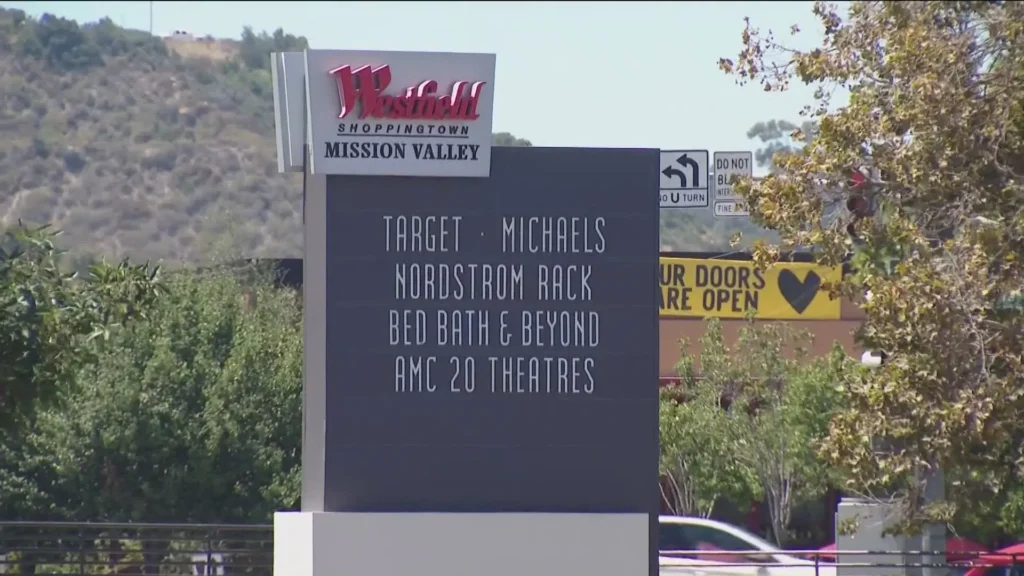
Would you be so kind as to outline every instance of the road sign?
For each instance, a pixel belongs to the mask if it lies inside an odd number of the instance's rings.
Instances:
[[[730,200],[728,201],[716,201],[714,205],[714,215],[717,217],[742,217],[749,216],[749,212],[746,207],[744,202],[735,200]]]
[[[738,195],[734,194],[732,188],[732,177],[747,178],[752,177],[753,171],[753,161],[752,152],[747,151],[743,152],[714,152],[714,196],[716,201],[733,200],[741,199]]]
[[[707,208],[709,204],[709,154],[707,150],[662,150],[660,168],[660,204],[662,208]]]

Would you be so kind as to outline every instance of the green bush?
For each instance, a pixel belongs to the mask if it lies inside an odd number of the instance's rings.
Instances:
[[[243,30],[239,56],[242,62],[250,70],[270,70],[270,56],[272,52],[300,51],[310,47],[305,37],[287,34],[279,27],[271,36],[264,32],[258,34],[254,33],[251,27],[246,26]]]
[[[75,21],[48,14],[44,14],[38,21],[34,28],[34,34],[42,48],[42,56],[49,66],[62,71],[70,71],[83,70],[103,65],[103,60],[97,47],[81,29]]]
[[[104,57],[126,57],[156,65],[169,58],[168,50],[160,38],[146,33],[123,29],[106,17],[97,22],[79,26],[75,21],[47,14],[36,20],[28,19],[18,11],[5,11],[0,17],[0,32],[16,38],[15,45],[18,54],[25,58],[40,60],[50,68],[62,72],[84,71],[104,65]]]

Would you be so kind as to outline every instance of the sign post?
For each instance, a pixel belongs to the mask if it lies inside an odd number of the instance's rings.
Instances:
[[[302,511],[275,514],[275,573],[279,576],[324,576],[342,574],[449,576],[488,574],[500,576],[586,574],[592,576],[657,575],[658,449],[658,204],[635,190],[654,187],[660,152],[649,149],[491,148],[494,55],[310,50],[303,54],[302,84],[293,79],[295,54],[274,55],[280,168],[290,171],[304,155],[305,191],[304,305],[305,355]]]

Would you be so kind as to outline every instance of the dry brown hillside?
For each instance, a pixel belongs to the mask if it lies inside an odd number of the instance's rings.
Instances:
[[[276,173],[269,52],[303,49],[307,40],[277,31],[273,34],[256,34],[247,28],[239,41],[184,37],[161,39],[144,32],[122,29],[108,19],[85,25],[47,15],[35,21],[20,11],[0,8],[0,229],[18,222],[49,223],[62,230],[65,246],[80,256],[128,256],[138,259],[195,260],[215,246],[239,255],[270,257],[298,256],[301,252],[301,177]],[[678,250],[704,250],[727,246],[730,232],[719,223],[677,212],[662,219],[663,245]],[[505,133],[496,135],[496,144],[530,145]]]
[[[218,241],[228,235],[240,252],[263,255],[297,255],[300,249],[299,179],[275,173],[272,106],[268,68],[247,65],[237,48],[228,55],[223,42],[192,41],[204,51],[181,49],[182,40],[171,41],[172,51],[162,40],[143,33],[124,30],[108,21],[81,27],[70,21],[46,16],[36,22],[13,10],[2,10],[0,18],[0,100],[0,215],[7,226],[21,219],[35,223],[50,222],[64,231],[64,243],[76,252],[167,259],[191,258],[205,241]],[[249,43],[273,44],[274,38],[253,37]],[[303,40],[282,37],[280,43],[300,44]]]

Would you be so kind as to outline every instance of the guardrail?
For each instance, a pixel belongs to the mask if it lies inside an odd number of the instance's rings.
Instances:
[[[1000,576],[1024,576],[1024,553],[1017,554],[953,550],[944,552],[847,550],[838,551],[798,550],[767,551],[761,550],[672,550],[660,552],[661,574],[690,574],[694,576],[714,574],[714,568],[765,568],[764,574],[772,574],[768,569],[785,569],[782,574],[797,573],[818,576],[834,576],[841,571],[845,575],[863,574],[872,576],[918,574],[924,569],[938,569],[937,574],[963,575],[971,569],[997,567],[1006,570],[1000,572]],[[936,562],[930,561],[936,557],[944,559]],[[950,555],[954,560],[945,560]]]
[[[273,576],[273,529],[271,525],[210,525],[188,524],[31,522],[0,522],[0,573],[29,575],[60,574],[83,576],[147,576],[151,575],[218,576],[241,574],[256,576]]]

